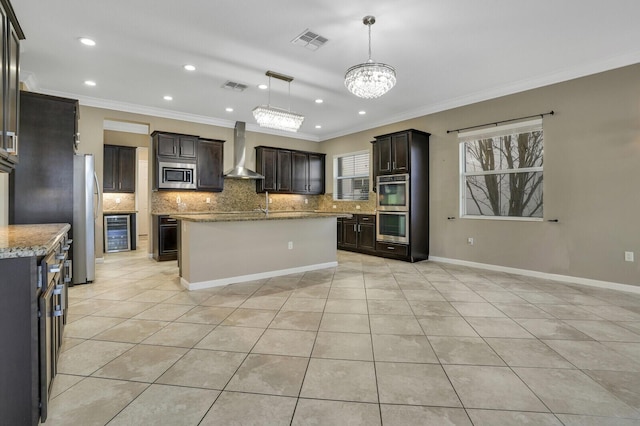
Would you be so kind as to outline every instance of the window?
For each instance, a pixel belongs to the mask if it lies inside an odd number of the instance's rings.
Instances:
[[[532,220],[541,220],[543,216],[543,140],[542,119],[528,121],[462,133],[459,134],[461,162],[461,217],[526,218]]]
[[[369,151],[363,151],[361,152],[351,153],[338,156],[334,156],[334,200],[369,200]]]

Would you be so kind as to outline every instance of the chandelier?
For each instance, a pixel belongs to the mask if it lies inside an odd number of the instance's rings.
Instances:
[[[304,120],[304,116],[290,111],[290,106],[288,110],[270,106],[271,77],[288,82],[289,84],[289,100],[290,98],[290,83],[294,78],[271,71],[267,71],[266,74],[269,78],[269,96],[268,105],[257,106],[252,112],[258,124],[262,127],[293,132],[297,132]]]
[[[396,74],[394,68],[386,64],[374,62],[371,58],[371,27],[375,22],[375,16],[365,16],[362,23],[368,26],[369,40],[369,58],[367,62],[356,65],[348,69],[345,75],[345,87],[352,93],[360,98],[371,99],[380,97],[393,88],[396,82]]]

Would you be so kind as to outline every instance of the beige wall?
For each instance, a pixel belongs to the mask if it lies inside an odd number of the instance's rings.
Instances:
[[[3,200],[0,204],[0,226],[4,226],[8,224],[8,194],[9,196],[8,186],[9,174],[5,173],[0,173],[0,200]]]
[[[334,153],[344,149],[363,149],[374,136],[397,130],[413,128],[431,133],[430,148],[430,255],[440,257],[633,285],[640,285],[640,133],[640,64],[616,70],[418,118],[324,142],[325,153]],[[459,166],[457,138],[455,134],[446,134],[447,130],[545,112],[555,110],[557,115],[544,118],[545,145],[544,184],[544,222],[514,222],[465,219],[447,220],[448,216],[459,217]],[[635,251],[636,263],[624,262],[624,251]],[[473,246],[466,245],[468,236],[476,239]],[[548,223],[548,219],[558,219],[559,223]]]

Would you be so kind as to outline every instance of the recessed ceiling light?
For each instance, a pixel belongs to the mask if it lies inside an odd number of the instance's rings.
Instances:
[[[165,100],[169,101],[173,100],[173,97],[169,95],[166,95],[162,98]]]
[[[235,110],[233,109],[234,108],[229,107],[225,108],[225,111],[228,112],[232,112]]]
[[[316,129],[320,129],[323,127],[320,125],[316,125],[315,127]]]
[[[87,80],[84,83],[85,85],[90,86],[96,86],[96,82],[95,81]]]
[[[266,90],[268,87],[268,85],[264,84],[260,84],[259,83],[258,88],[262,90]]]
[[[188,71],[195,71],[196,69],[196,67],[195,66],[190,64],[185,64],[183,68]]]
[[[358,114],[361,115],[365,115],[366,113],[366,111],[359,111]]]
[[[315,103],[320,104],[324,103],[323,102],[323,99],[317,99],[316,98]]]
[[[83,37],[78,40],[81,42],[81,43],[87,46],[95,46],[96,44],[96,42],[89,38]]]

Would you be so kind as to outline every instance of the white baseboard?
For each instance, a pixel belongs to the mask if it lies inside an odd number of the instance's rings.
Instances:
[[[326,263],[316,264],[298,267],[252,274],[199,282],[191,283],[181,277],[180,280],[182,285],[189,290],[197,290],[227,285],[229,284],[245,282],[274,277],[322,269],[330,268],[338,266],[338,262],[328,262]]]
[[[483,269],[520,275],[553,280],[569,283],[628,292],[640,294],[640,286],[610,282],[570,276],[546,273],[538,271],[528,270],[508,267],[497,265],[487,264],[468,261],[431,256],[428,257],[430,261],[446,263]]]

